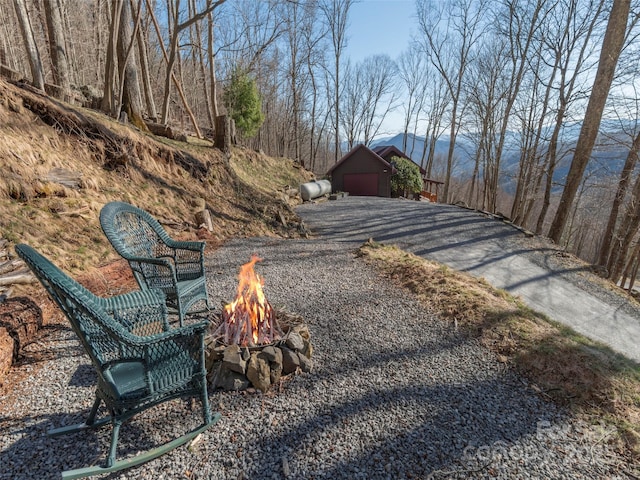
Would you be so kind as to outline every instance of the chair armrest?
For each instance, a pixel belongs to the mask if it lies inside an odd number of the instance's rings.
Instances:
[[[141,336],[169,330],[165,295],[162,291],[155,289],[136,291],[108,298],[102,298],[98,297],[105,311],[123,326],[129,332]]]
[[[145,347],[154,345],[160,343],[187,337],[200,336],[204,335],[209,326],[209,322],[205,320],[199,322],[187,325],[167,331],[155,334],[144,336],[138,336],[125,331],[119,335],[122,342],[127,345],[133,347]]]
[[[205,242],[201,241],[180,241],[172,239],[165,241],[167,246],[173,249],[195,251],[204,252]]]

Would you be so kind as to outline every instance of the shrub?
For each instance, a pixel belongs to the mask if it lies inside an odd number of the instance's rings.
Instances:
[[[412,194],[419,193],[422,188],[422,180],[419,167],[412,161],[408,159],[395,156],[391,158],[391,164],[395,167],[396,171],[391,177],[391,184],[392,194],[397,195],[407,196],[407,194]]]

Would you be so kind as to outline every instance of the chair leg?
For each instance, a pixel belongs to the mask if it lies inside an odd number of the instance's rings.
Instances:
[[[212,420],[211,411],[208,399],[207,384],[206,375],[201,379],[202,385],[202,391],[201,398],[203,413],[204,420],[205,424],[209,424]]]
[[[182,327],[184,323],[184,318],[185,314],[182,307],[179,296],[177,296],[176,301],[178,313],[180,327]]]
[[[97,396],[95,400],[89,415],[86,422],[87,425],[93,425],[101,402],[101,399]]]
[[[116,456],[117,444],[119,434],[119,430],[122,422],[118,420],[115,420],[111,423],[113,424],[113,428],[110,448],[109,453],[106,464],[107,468],[112,466],[114,464]]]
[[[86,421],[82,423],[73,425],[69,425],[53,429],[47,431],[47,435],[54,437],[96,428],[103,426],[111,421],[111,417],[107,417],[96,420],[96,417],[101,401],[97,396],[92,408]]]

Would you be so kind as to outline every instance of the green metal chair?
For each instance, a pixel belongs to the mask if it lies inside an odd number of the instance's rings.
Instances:
[[[160,290],[137,291],[109,298],[98,297],[68,276],[29,245],[20,244],[15,247],[17,253],[27,264],[67,317],[97,372],[96,398],[86,422],[49,431],[48,435],[55,436],[96,428],[108,423],[112,423],[112,433],[109,453],[104,466],[93,466],[63,472],[63,478],[78,478],[121,470],[149,461],[187,442],[212,425],[220,418],[220,414],[211,415],[207,390],[204,337],[209,322],[204,321],[173,329],[169,326],[164,295]],[[194,430],[176,439],[136,456],[115,461],[119,431],[122,424],[140,412],[174,398],[199,396],[202,404],[203,423]],[[96,418],[102,402],[110,414],[102,418]]]
[[[204,242],[176,241],[170,238],[159,222],[147,212],[130,204],[116,201],[106,204],[100,211],[100,221],[103,231],[118,254],[127,260],[141,289],[145,290],[156,288],[162,290],[166,294],[167,305],[177,313],[181,326],[186,315],[192,313],[201,313],[209,309],[204,264]],[[195,310],[191,309],[202,301],[206,307]]]

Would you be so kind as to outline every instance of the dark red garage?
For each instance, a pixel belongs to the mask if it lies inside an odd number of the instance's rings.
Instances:
[[[372,150],[362,144],[355,147],[328,171],[326,175],[331,176],[332,192],[347,192],[351,195],[389,197],[391,193],[390,178],[393,171],[392,165]]]

